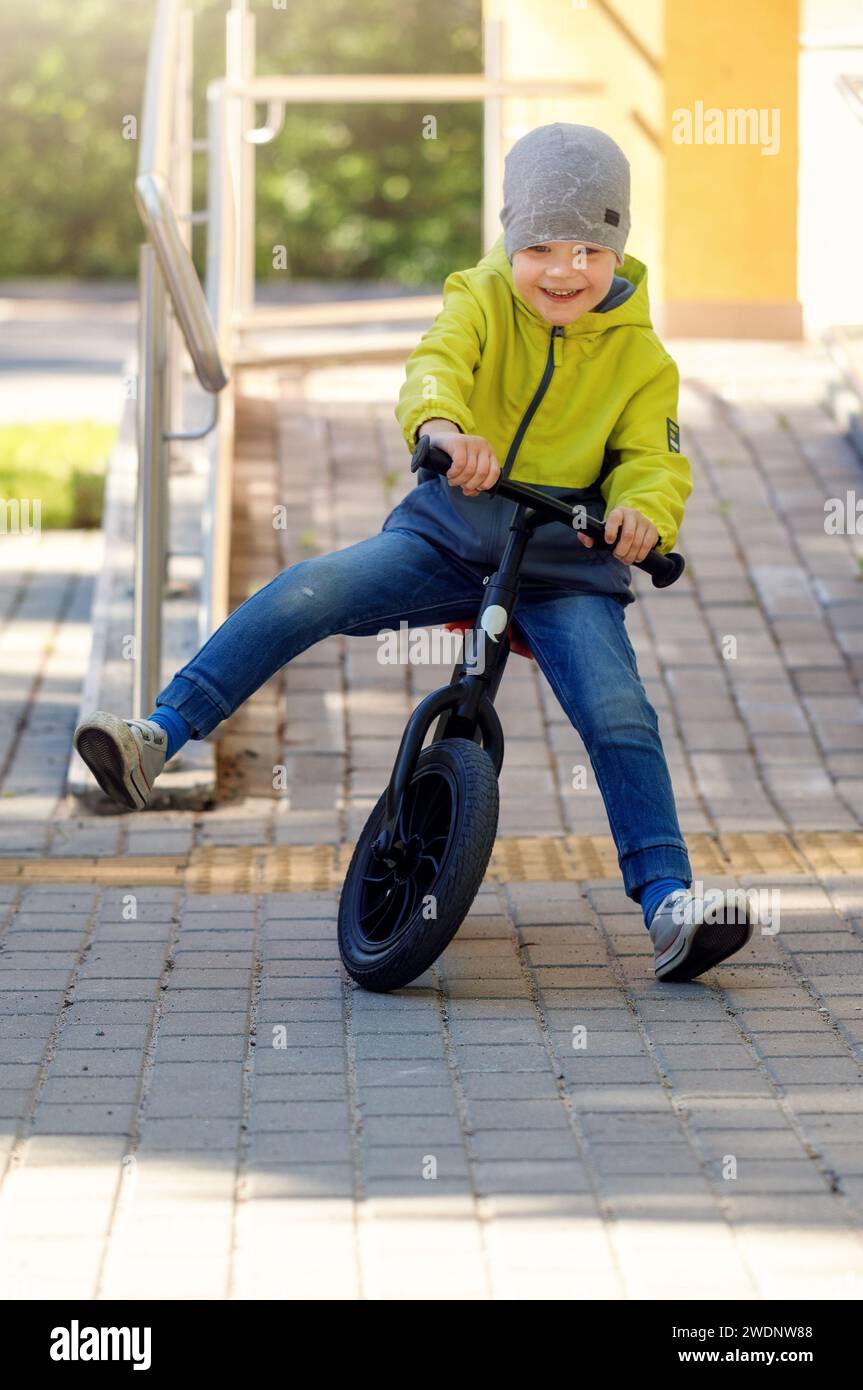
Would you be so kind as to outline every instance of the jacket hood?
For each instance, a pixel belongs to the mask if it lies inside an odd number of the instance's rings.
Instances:
[[[614,277],[610,290],[600,306],[582,315],[572,323],[564,326],[564,338],[596,336],[609,328],[625,325],[652,328],[647,289],[647,270],[646,265],[631,255],[626,255],[618,273]],[[501,277],[506,284],[518,311],[547,332],[551,326],[548,320],[519,294],[515,286],[511,263],[505,251],[504,236],[501,235],[487,254],[477,263],[477,270],[484,269]]]

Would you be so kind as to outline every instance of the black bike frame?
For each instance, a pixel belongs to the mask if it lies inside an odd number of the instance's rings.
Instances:
[[[509,627],[518,599],[520,570],[525,550],[537,526],[552,523],[574,525],[578,508],[527,484],[514,482],[502,474],[486,494],[506,496],[517,504],[499,567],[491,576],[472,631],[466,632],[461,660],[455,666],[450,684],[427,695],[413,712],[404,731],[386,792],[384,824],[372,847],[390,868],[395,866],[404,847],[394,838],[403,798],[433,719],[439,719],[431,742],[458,737],[480,742],[499,774],[503,764],[505,736],[493,702],[510,652]],[[654,549],[637,566],[651,574],[655,587],[666,587],[675,582],[685,568],[682,555],[663,555]],[[444,475],[453,462],[448,453],[431,445],[428,434],[420,438],[412,459],[411,470],[424,469]],[[597,550],[612,550],[615,544],[604,541],[605,522],[587,514],[577,527],[590,536]],[[468,637],[472,637],[474,652],[482,652],[483,662],[469,667],[464,655],[468,647]],[[491,607],[501,609],[486,631],[482,618]]]
[[[474,652],[482,652],[483,660],[469,666],[465,659],[470,631],[465,633],[461,660],[455,666],[450,684],[427,695],[412,713],[403,734],[386,793],[385,820],[373,848],[390,868],[398,862],[401,841],[394,843],[395,830],[402,802],[433,719],[439,719],[431,743],[444,738],[462,737],[482,743],[499,776],[504,760],[504,734],[494,701],[510,652],[509,627],[518,598],[522,558],[536,526],[544,520],[535,508],[520,501],[513,518],[499,568],[488,578],[486,590],[472,633]],[[497,638],[491,637],[482,626],[484,612],[495,606],[506,613],[505,623],[498,613],[494,627],[501,635]]]

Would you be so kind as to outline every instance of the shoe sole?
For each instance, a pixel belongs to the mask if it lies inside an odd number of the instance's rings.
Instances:
[[[738,951],[747,944],[753,933],[754,925],[752,921],[738,921],[736,915],[733,921],[702,922],[683,929],[683,941],[671,957],[656,964],[656,978],[665,982],[683,982],[691,980]],[[679,938],[671,949],[678,946]]]
[[[103,791],[112,799],[133,810],[140,810],[146,806],[149,793],[144,777],[138,750],[133,736],[124,725],[118,731],[93,723],[80,730],[74,740],[76,749]],[[126,746],[124,731],[133,747]],[[137,767],[129,765],[133,757],[137,760]]]

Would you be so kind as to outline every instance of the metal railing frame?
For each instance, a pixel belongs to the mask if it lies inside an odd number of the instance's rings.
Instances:
[[[502,102],[506,97],[597,96],[607,90],[604,81],[513,79],[503,78],[503,21],[492,5],[483,22],[483,74],[307,74],[292,76],[256,75],[255,19],[248,0],[233,0],[228,17],[226,55],[226,96],[236,101],[231,130],[238,217],[237,222],[235,327],[242,330],[262,323],[254,298],[254,197],[256,148],[275,139],[283,127],[286,104],[381,102],[459,102],[477,100],[484,104],[483,155],[483,239],[486,252],[499,235],[499,202],[503,176]],[[278,325],[279,309],[266,310],[266,326]],[[255,125],[255,105],[266,104],[264,124]]]

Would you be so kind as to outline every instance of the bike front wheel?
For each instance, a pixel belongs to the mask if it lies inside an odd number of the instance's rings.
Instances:
[[[394,838],[405,846],[395,867],[390,868],[372,850],[385,818],[386,792],[378,801],[357,842],[340,896],[338,936],[341,959],[352,979],[368,990],[383,992],[400,988],[417,978],[440,956],[465,918],[483,880],[496,838],[499,812],[499,789],[493,763],[477,743],[461,738],[443,738],[422,750],[404,796]]]

